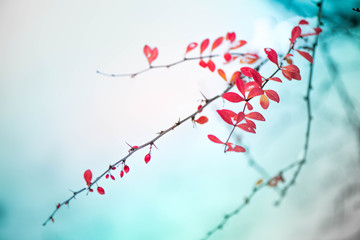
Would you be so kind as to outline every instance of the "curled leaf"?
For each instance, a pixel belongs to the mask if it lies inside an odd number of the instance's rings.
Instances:
[[[199,45],[195,42],[190,43],[187,47],[186,52],[187,53],[191,51],[197,47]]]

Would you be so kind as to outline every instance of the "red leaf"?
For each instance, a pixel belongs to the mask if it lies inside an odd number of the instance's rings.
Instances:
[[[275,91],[271,90],[264,90],[264,91],[266,95],[269,99],[278,103],[279,103],[280,99],[279,96]]]
[[[145,163],[147,164],[151,159],[151,155],[149,154],[147,154],[144,159]]]
[[[297,80],[301,80],[301,77],[299,68],[295,65],[292,64],[281,68],[282,72],[284,76],[285,77],[290,80],[293,79]]]
[[[247,98],[248,100],[254,97],[264,94],[264,91],[260,88],[254,88],[251,90],[250,91]]]
[[[279,66],[278,61],[278,56],[275,50],[274,50],[270,48],[265,48],[264,50],[267,55],[268,59],[272,62],[274,63],[278,66]]]
[[[235,71],[232,76],[230,82],[231,83],[235,82],[236,80],[241,78],[241,74],[240,71]]]
[[[252,64],[256,62],[259,58],[260,57],[256,54],[246,53],[246,57],[245,55],[244,57],[240,59],[240,63],[248,64]]]
[[[98,187],[97,190],[99,194],[104,195],[105,193],[104,189],[102,187]]]
[[[219,37],[219,38],[215,40],[212,46],[211,51],[212,51],[220,45],[221,45],[222,41],[223,41],[224,37]]]
[[[235,32],[230,32],[232,33],[227,33],[226,38],[227,41],[228,39],[231,43],[235,41],[236,37],[236,36]]]
[[[207,66],[207,63],[201,59],[199,62],[199,65],[204,68],[208,67]]]
[[[260,100],[260,105],[261,105],[263,109],[267,109],[269,105],[269,101],[268,97],[264,96],[266,95],[261,95]]]
[[[306,59],[312,64],[313,62],[313,57],[307,52],[299,50],[296,50],[298,53]]]
[[[229,143],[226,144],[228,148],[226,151],[227,152],[232,152],[230,151],[237,152],[245,152],[246,150],[242,147],[238,145],[231,143],[227,142]]]
[[[145,45],[143,50],[146,57],[150,65],[151,65],[152,62],[157,58],[158,54],[158,49],[156,47],[153,49],[152,49],[147,45]]]
[[[200,48],[200,54],[202,54],[208,46],[209,44],[209,39],[206,39],[201,43]]]
[[[92,173],[91,170],[86,170],[84,173],[84,178],[88,186],[92,185],[91,184],[92,177]]]
[[[260,121],[265,121],[265,119],[262,114],[261,114],[258,112],[253,112],[246,114],[246,117],[252,119]]]
[[[120,177],[122,178],[124,176],[124,172],[122,171],[120,171]]]
[[[218,69],[218,73],[226,82],[227,80],[226,75],[224,71],[222,69]]]
[[[216,136],[212,135],[208,135],[209,140],[215,143],[222,144],[223,144],[223,142],[219,140]]]
[[[253,128],[249,125],[245,123],[243,123],[236,126],[243,130],[247,132],[254,133],[256,133],[254,128]]]
[[[198,109],[199,112],[200,114],[202,112],[202,108],[204,106],[200,105],[198,107],[197,109]],[[201,109],[201,110],[200,109]],[[199,110],[200,110],[200,111]]]
[[[126,164],[124,167],[125,168],[123,168],[125,173],[128,173],[130,169]]]
[[[277,77],[273,77],[268,79],[274,81],[278,82],[282,82],[283,81],[279,78]]]
[[[228,92],[226,93],[225,93],[221,96],[225,99],[230,102],[237,103],[245,100],[243,99],[245,98],[243,98],[239,95],[236,93],[232,92]]]
[[[190,52],[191,51],[196,48],[198,44],[195,42],[191,42],[193,43],[190,43],[187,47],[186,53]]]
[[[206,116],[202,116],[198,119],[194,121],[200,124],[206,124],[204,123],[208,122],[208,118]]]
[[[299,26],[295,26],[292,31],[291,35],[291,39],[290,40],[292,44],[294,43],[297,38],[301,35],[301,28]]]
[[[304,34],[300,35],[303,37],[306,36],[319,35],[322,31],[323,30],[319,27],[315,27],[314,30],[316,32],[312,33]]]
[[[237,77],[235,84],[236,82],[236,85],[239,91],[243,96],[245,99],[245,84],[242,79],[238,78]]]
[[[230,111],[231,113],[232,111],[225,109],[222,110],[217,110],[218,113],[222,119],[226,122],[231,125],[233,125],[232,117],[235,115],[235,112],[233,116],[230,115]]]
[[[207,65],[211,72],[214,72],[216,67],[215,66],[214,62],[213,62],[210,58],[207,63]]]
[[[241,71],[245,76],[253,78],[256,83],[261,87],[262,83],[262,78],[261,76],[256,70],[249,67],[243,67],[240,69]]]
[[[236,124],[240,123],[245,117],[245,116],[244,112],[239,112],[234,118],[234,119],[236,122]]]
[[[239,48],[243,46],[247,43],[245,40],[239,40],[239,42],[234,46],[229,49],[233,50]]]
[[[226,53],[224,56],[225,61],[227,62],[231,61],[232,57],[230,53]]]
[[[298,24],[301,25],[305,25],[309,24],[307,20],[301,19],[303,20],[300,20]]]
[[[252,105],[248,102],[246,102],[246,105],[249,111],[250,109],[250,112],[253,108]]]
[[[249,81],[251,82],[247,82],[245,85],[245,91],[248,92],[253,89],[255,88],[259,88],[258,84],[254,81]]]
[[[251,127],[255,129],[256,129],[256,124],[252,121],[248,119],[245,118],[245,122]]]

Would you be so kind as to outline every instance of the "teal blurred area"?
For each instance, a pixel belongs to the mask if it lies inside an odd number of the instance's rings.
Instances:
[[[227,137],[230,131],[221,121],[215,110],[232,106],[219,99],[202,113],[210,119],[207,124],[194,127],[191,122],[184,124],[158,141],[149,164],[145,164],[143,159],[148,150],[137,151],[128,161],[131,171],[121,180],[118,171],[114,171],[115,181],[103,179],[98,182],[105,190],[105,196],[94,193],[82,194],[56,214],[54,224],[42,225],[59,202],[71,196],[72,192],[85,186],[83,172],[90,168],[96,177],[128,152],[127,142],[132,145],[141,145],[166,128],[195,111],[203,94],[209,98],[222,92],[227,86],[218,75],[200,68],[197,62],[187,62],[168,69],[155,69],[133,78],[111,78],[95,74],[97,70],[112,73],[130,73],[148,66],[142,51],[145,44],[159,48],[159,56],[155,64],[166,64],[181,59],[189,42],[199,42],[208,37],[212,40],[234,30],[239,39],[247,40],[248,44],[244,49],[264,57],[263,47],[272,47],[280,53],[286,51],[292,27],[305,16],[312,25],[316,23],[316,6],[309,1],[174,1],[51,1],[37,0],[33,1],[5,0],[0,2],[0,115],[0,239],[130,239],[201,239],[230,212],[244,201],[261,175],[249,166],[246,154],[224,154],[222,147],[208,141],[207,134],[214,134],[222,139]],[[273,206],[280,194],[269,187],[258,193],[246,208],[228,222],[222,230],[213,235],[211,239],[321,239],[349,239],[358,233],[360,216],[359,151],[359,129],[351,125],[352,114],[359,116],[360,63],[359,28],[355,21],[360,19],[360,14],[350,9],[359,3],[339,5],[336,1],[325,1],[323,34],[316,55],[312,96],[313,118],[308,160],[298,178],[279,207]],[[300,158],[305,138],[306,112],[305,96],[310,65],[298,55],[293,60],[300,67],[303,78],[301,82],[284,80],[283,84],[269,83],[269,88],[276,90],[281,98],[280,105],[272,102],[268,110],[261,110],[258,103],[253,106],[264,114],[266,122],[258,124],[256,135],[244,134],[238,136],[256,161],[271,175]],[[262,69],[263,76],[274,71],[274,66],[269,64]],[[329,67],[329,57],[335,61],[338,75],[335,80],[334,68]],[[353,109],[344,95],[338,88],[344,89],[352,99]],[[335,10],[345,15],[337,14],[335,22],[329,17]],[[292,178],[293,170],[283,175],[286,181]],[[224,70],[231,71],[239,67],[230,65]],[[215,59],[217,64],[223,63],[221,59]]]

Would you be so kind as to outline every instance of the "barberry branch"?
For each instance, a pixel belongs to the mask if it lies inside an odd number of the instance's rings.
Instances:
[[[202,240],[206,240],[208,239],[214,234],[218,231],[223,229],[223,228],[230,219],[236,215],[240,213],[240,211],[248,205],[252,199],[258,192],[266,187],[271,181],[273,179],[301,164],[301,161],[297,161],[293,163],[280,170],[278,174],[270,178],[264,183],[258,186],[254,186],[252,189],[251,193],[247,196],[239,206],[232,211],[224,215],[223,219],[213,228],[209,231],[208,231],[206,235]]]
[[[219,57],[223,55],[217,54],[213,54],[211,55],[202,56],[194,57],[185,57],[181,60],[169,64],[163,65],[151,65],[150,63],[149,67],[133,73],[121,74],[114,74],[102,72],[98,70],[97,71],[98,74],[109,77],[131,77],[133,78],[140,74],[148,71],[152,69],[161,68],[169,68],[184,62],[189,61],[205,59],[209,59]],[[246,56],[246,53],[231,53],[232,56]]]

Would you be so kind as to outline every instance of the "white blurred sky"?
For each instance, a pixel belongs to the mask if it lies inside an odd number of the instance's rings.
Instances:
[[[147,63],[142,51],[144,44],[159,47],[159,56],[155,63],[160,64],[172,62],[181,59],[188,43],[209,37],[213,39],[234,30],[238,37],[249,42],[248,50],[262,52],[262,47],[271,47],[280,51],[286,49],[291,27],[299,18],[278,10],[266,1],[100,1],[0,1],[1,56],[0,61],[1,157],[0,180],[1,184],[0,203],[5,213],[0,232],[5,239],[199,239],[226,213],[238,205],[259,177],[247,164],[243,155],[223,154],[221,148],[208,142],[205,136],[209,133],[226,136],[228,129],[218,122],[214,110],[223,106],[221,100],[204,112],[211,119],[208,124],[193,129],[190,122],[159,141],[150,164],[144,165],[143,160],[146,150],[136,154],[129,160],[130,174],[123,180],[113,183],[103,180],[99,183],[105,188],[106,195],[82,195],[72,203],[70,209],[62,209],[55,218],[56,223],[45,227],[40,226],[56,204],[70,195],[68,189],[76,190],[84,186],[83,173],[88,167],[97,175],[126,153],[128,147],[123,143],[140,144],[155,136],[156,132],[167,127],[196,110],[201,91],[209,98],[227,87],[219,77],[199,68],[196,62],[188,62],[170,69],[156,69],[134,78],[108,78],[95,74],[96,70],[114,73],[130,72],[147,67]],[[302,102],[306,81],[271,85],[280,92],[281,105],[272,104],[264,114],[268,122],[259,125],[257,135],[248,137],[248,144],[257,159],[274,174],[280,167],[295,160],[303,144],[305,106]],[[215,239],[281,239],[287,239],[308,226],[306,214],[313,213],[313,222],[320,223],[323,219],[322,198],[310,202],[302,194],[312,179],[310,174],[310,179],[292,191],[300,191],[285,201],[281,209],[271,207],[277,195],[269,191],[255,199],[252,205],[229,224]],[[314,122],[314,131],[323,136],[332,123]],[[342,135],[340,129],[327,134],[328,144],[333,144]],[[309,229],[309,236],[316,236],[318,224]],[[308,189],[310,196],[317,196],[318,188]],[[324,172],[335,171],[332,165],[326,165]],[[322,142],[313,141],[314,147],[323,148]],[[351,143],[341,152],[355,147]],[[260,223],[263,231],[255,231]],[[287,228],[277,228],[284,223]]]

